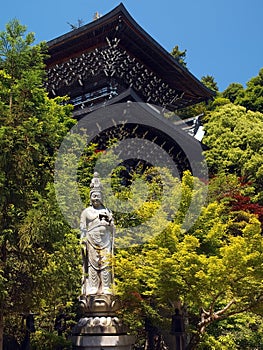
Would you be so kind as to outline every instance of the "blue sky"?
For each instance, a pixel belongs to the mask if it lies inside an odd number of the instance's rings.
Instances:
[[[263,12],[263,0],[163,0],[159,1],[149,0],[123,0],[122,2],[133,17],[160,45],[170,52],[175,45],[179,45],[180,50],[187,49],[187,55],[186,60],[188,69],[199,79],[205,75],[213,75],[221,92],[231,83],[238,82],[245,86],[247,81],[258,74],[263,65],[263,40],[262,36],[263,30],[262,20]],[[31,31],[36,33],[36,42],[50,40],[69,31],[70,27],[68,23],[76,24],[80,18],[85,24],[91,21],[95,12],[106,14],[121,2],[114,0],[33,0],[2,0],[0,19],[0,30],[4,30],[7,22],[15,17]]]

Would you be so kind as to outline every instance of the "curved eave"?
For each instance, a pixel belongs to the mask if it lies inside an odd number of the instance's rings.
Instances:
[[[193,104],[211,99],[215,96],[214,92],[205,87],[197,78],[181,65],[157,42],[134,20],[126,9],[123,4],[121,4],[107,14],[90,23],[48,42],[50,58],[46,61],[48,67],[61,62],[85,52],[107,44],[106,37],[112,39],[116,36],[120,41],[119,45],[151,69],[174,89],[183,92],[185,97]]]
[[[124,16],[124,20],[126,23],[126,28],[123,35],[125,40],[121,41],[124,47],[126,43],[126,49],[132,51],[132,47],[136,51],[140,52],[141,60],[145,62],[156,72],[174,88],[179,91],[182,90],[188,92],[189,98],[200,96],[204,100],[212,99],[215,95],[215,93],[209,89],[203,84],[187,69],[178,63],[176,59],[166,50],[136,22],[123,5],[121,4],[117,8],[121,9]]]

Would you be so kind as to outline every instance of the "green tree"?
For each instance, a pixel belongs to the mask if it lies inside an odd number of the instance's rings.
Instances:
[[[187,50],[186,49],[182,51],[180,50],[178,45],[176,45],[172,50],[171,54],[176,60],[179,64],[186,68],[187,64],[185,60],[186,58],[186,54]]]
[[[201,81],[206,87],[215,92],[218,92],[219,90],[216,82],[214,77],[210,75],[206,75],[206,76],[201,77]]]
[[[260,349],[262,342],[262,325],[263,319],[262,315],[258,315],[254,313],[248,312],[243,313],[235,315],[230,317],[226,320],[221,321],[209,326],[210,330],[209,331],[210,335],[205,337],[207,340],[204,339],[204,345],[211,348],[212,347],[219,350],[224,349],[226,350],[231,349],[235,350],[250,349]]]
[[[244,92],[237,96],[236,103],[246,107],[247,110],[263,112],[263,68],[261,68],[258,75],[257,76],[252,78],[248,81],[247,86]]]
[[[56,248],[52,245],[64,238],[65,232],[62,227],[67,227],[61,216],[54,222],[50,219],[51,207],[58,212],[55,206],[52,195],[52,185],[54,168],[55,152],[69,127],[73,125],[73,121],[70,117],[71,106],[62,106],[63,99],[50,100],[43,86],[44,72],[44,60],[46,56],[46,49],[44,44],[33,45],[34,37],[32,33],[26,34],[26,28],[15,19],[6,25],[6,31],[0,33],[0,144],[2,151],[0,157],[0,185],[1,191],[0,208],[0,247],[1,294],[0,321],[0,349],[2,349],[4,318],[14,315],[18,318],[20,313],[29,311],[39,307],[41,292],[40,286],[36,281],[42,274]],[[47,203],[52,197],[53,205]],[[46,279],[41,279],[44,284]]]
[[[191,340],[187,349],[196,349],[208,344],[217,343],[217,349],[223,348],[227,349],[231,342],[221,335],[216,337],[211,328],[214,324],[232,317],[250,311],[259,313],[262,308],[262,294],[263,290],[262,281],[263,271],[261,266],[263,241],[261,234],[260,223],[254,215],[244,212],[232,212],[226,203],[212,202],[204,206],[199,218],[192,228],[185,234],[180,223],[180,215],[161,232],[152,234],[153,238],[146,244],[125,250],[119,250],[116,259],[117,290],[124,301],[127,320],[132,322],[133,327],[144,330],[144,319],[150,319],[152,324],[163,331],[164,336],[168,337],[171,319],[176,307],[183,313],[189,324],[187,331],[191,336]],[[190,186],[185,183],[183,191],[189,192]]]
[[[254,200],[262,203],[263,187],[262,189],[263,171],[262,155],[263,137],[263,115],[258,112],[247,111],[244,107],[238,106],[231,104],[226,104],[217,108],[211,112],[204,126],[206,133],[203,142],[209,148],[205,152],[206,161],[210,169],[211,174],[215,175],[221,172],[235,174],[247,181],[252,181],[255,188]]]
[[[238,98],[244,95],[244,88],[242,84],[238,83],[231,83],[222,93],[222,97],[225,98],[230,99],[228,100],[232,103],[235,103],[237,99]]]

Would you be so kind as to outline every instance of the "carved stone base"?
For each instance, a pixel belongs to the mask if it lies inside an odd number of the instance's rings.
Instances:
[[[114,314],[119,308],[120,310],[120,303],[118,298],[112,295],[101,294],[101,295],[80,296],[79,300],[80,304],[81,312],[84,315],[101,315]]]
[[[82,317],[72,331],[72,338],[73,350],[118,350],[131,350],[135,341],[134,336],[128,335],[125,328],[122,324],[121,320],[115,316],[97,316],[93,317]]]
[[[131,350],[134,344],[135,340],[133,336],[127,334],[127,328],[123,325],[121,320],[117,315],[116,311],[121,307],[118,298],[112,295],[92,295],[90,296],[84,296],[80,297],[81,309],[81,317],[77,324],[73,327],[71,340],[73,345],[73,350]]]
[[[72,338],[73,350],[104,350],[102,349],[109,350],[131,350],[133,346],[134,342],[134,337],[129,335],[124,334],[120,334],[112,335],[106,334],[96,335],[86,334],[82,335],[74,335]]]
[[[122,334],[126,333],[127,330],[123,325],[120,319],[116,316],[96,316],[94,317],[85,317],[81,318],[77,324],[76,324],[72,330],[73,335],[74,334]]]

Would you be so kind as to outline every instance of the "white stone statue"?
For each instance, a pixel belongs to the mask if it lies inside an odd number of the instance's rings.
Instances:
[[[90,206],[82,211],[80,221],[81,237],[81,241],[83,245],[82,251],[83,263],[83,270],[82,293],[83,296],[108,294],[113,294],[112,289],[113,277],[110,259],[113,253],[113,247],[114,225],[112,214],[102,203],[102,188],[98,177],[98,173],[94,173],[94,177],[91,183],[90,198]]]

